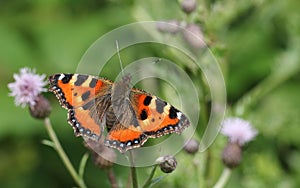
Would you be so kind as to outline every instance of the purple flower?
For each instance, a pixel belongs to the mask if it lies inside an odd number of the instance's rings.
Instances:
[[[36,97],[42,92],[46,91],[45,87],[44,89],[43,87],[48,83],[44,81],[45,77],[47,77],[43,74],[44,75],[39,75],[35,74],[35,70],[34,69],[32,70],[28,68],[22,68],[19,74],[14,74],[14,76],[15,82],[11,83],[8,84],[8,88],[11,90],[11,94],[10,92],[9,95],[15,97],[15,102],[16,106],[18,106],[25,107],[26,105],[33,106],[34,106],[36,102],[35,101]]]
[[[247,121],[240,118],[233,117],[231,118],[227,118],[223,121],[222,126],[221,133],[229,138],[229,142],[238,144],[241,146],[250,141],[254,138],[257,134],[258,133],[256,129],[252,127],[252,125]]]

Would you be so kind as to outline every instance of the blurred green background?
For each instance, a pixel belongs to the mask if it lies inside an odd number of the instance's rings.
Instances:
[[[0,95],[1,107],[0,136],[0,187],[72,187],[76,186],[55,152],[50,148],[41,144],[41,140],[48,138],[42,121],[33,119],[26,108],[15,107],[12,97],[8,97],[7,84],[13,81],[13,74],[23,67],[35,68],[39,74],[51,74],[61,72],[73,73],[80,59],[89,46],[102,35],[120,26],[137,21],[178,19],[197,24],[202,28],[206,41],[216,57],[223,72],[227,89],[228,109],[234,115],[240,106],[247,107],[243,116],[252,122],[260,132],[255,141],[246,146],[242,164],[233,173],[227,187],[300,187],[300,79],[299,70],[300,38],[300,17],[299,10],[300,4],[299,0],[274,1],[260,0],[247,1],[229,0],[198,0],[198,11],[187,17],[181,10],[177,0],[143,0],[139,1],[129,0],[120,1],[112,0],[91,1],[75,0],[57,1],[59,0],[31,1],[1,0],[0,5]],[[50,117],[53,123],[54,128],[73,163],[77,166],[82,156],[86,151],[81,138],[75,138],[72,129],[66,122],[66,111],[60,107],[53,94],[45,93],[51,102],[53,111]],[[198,180],[196,167],[202,155],[190,156],[182,152],[177,155],[178,168],[155,186],[160,187],[196,187]],[[219,136],[211,148],[204,180],[210,188],[218,178],[223,168],[220,158],[220,154],[226,141],[225,137]],[[94,166],[89,159],[85,175],[85,179],[89,187],[110,187],[104,171]],[[172,54],[150,47],[121,56],[124,62],[150,55],[166,57],[172,59]],[[128,168],[115,165],[114,169],[119,183],[126,187]],[[138,170],[141,183],[145,179],[149,169],[142,168]],[[248,101],[241,100],[250,93],[250,97]],[[192,79],[198,79],[197,75],[192,75]],[[256,87],[257,94],[252,92]]]

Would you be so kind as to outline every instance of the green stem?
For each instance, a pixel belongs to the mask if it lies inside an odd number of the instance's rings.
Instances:
[[[193,160],[194,160],[196,170],[197,170],[198,187],[201,188],[206,188],[208,183],[208,181],[206,180],[210,179],[208,172],[209,165],[208,164],[209,162],[207,161],[212,161],[209,158],[208,150],[204,151],[206,152],[199,152],[195,155]]]
[[[83,179],[84,172],[86,165],[89,155],[88,153],[85,153],[82,158],[80,162],[78,173],[80,178]]]
[[[133,156],[131,151],[129,151],[129,153],[130,167],[131,173],[132,187],[134,188],[138,188],[138,183],[137,178],[136,169],[134,165],[134,163]]]
[[[213,188],[223,188],[226,184],[229,179],[230,176],[232,171],[229,168],[225,167],[219,179],[216,184],[215,184]]]
[[[157,165],[156,163],[153,167],[151,172],[148,178],[145,183],[144,182],[143,188],[145,188],[149,187],[154,176],[157,166]]]
[[[50,138],[54,144],[54,148],[57,152],[62,161],[72,177],[77,184],[80,188],[86,188],[86,186],[83,179],[78,175],[75,169],[70,161],[68,157],[64,151],[58,139],[54,130],[53,129],[49,118],[45,118],[44,122],[45,124],[46,129]]]

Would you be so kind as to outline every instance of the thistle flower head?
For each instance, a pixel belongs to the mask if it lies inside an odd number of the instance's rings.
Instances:
[[[229,138],[229,142],[238,144],[241,146],[250,141],[254,138],[257,134],[258,133],[256,129],[252,127],[252,125],[247,121],[240,118],[227,118],[223,121],[222,126],[221,133]]]
[[[36,102],[35,100],[38,95],[42,92],[46,91],[45,87],[44,89],[43,87],[47,84],[44,80],[45,78],[45,74],[41,75],[35,74],[35,70],[32,70],[28,68],[22,68],[19,74],[14,74],[14,76],[15,82],[11,83],[8,84],[8,88],[10,89],[11,93],[9,93],[9,95],[15,98],[15,102],[16,106],[18,106],[25,107],[26,105],[33,106],[34,106]]]

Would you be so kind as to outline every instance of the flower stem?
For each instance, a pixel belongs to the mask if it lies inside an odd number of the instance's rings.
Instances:
[[[89,155],[88,153],[85,153],[82,158],[80,162],[78,173],[80,178],[83,179],[84,172],[86,165]]]
[[[193,163],[195,167],[195,172],[196,170],[197,174],[196,176],[198,177],[197,179],[198,187],[207,187],[206,184],[205,174],[207,169],[207,152],[199,152],[194,156]]]
[[[145,183],[144,182],[143,188],[146,188],[150,186],[152,180],[156,170],[157,166],[157,165],[156,163],[153,167],[151,172],[148,178]]]
[[[54,148],[57,152],[62,161],[72,177],[77,184],[80,188],[86,188],[86,186],[83,179],[81,178],[80,177],[73,166],[68,157],[64,151],[58,139],[54,130],[53,129],[49,118],[45,118],[44,123],[49,136],[52,141],[54,145]]]
[[[214,186],[213,188],[223,188],[226,184],[229,179],[229,178],[231,174],[231,169],[230,169],[226,167],[225,167],[218,181]]]
[[[115,175],[112,168],[108,168],[110,169],[107,169],[107,175],[110,182],[112,188],[117,188],[118,187],[117,184],[116,180]]]
[[[138,183],[137,178],[136,169],[134,165],[134,163],[133,156],[131,151],[129,151],[130,168],[131,171],[132,185],[133,188],[138,188]]]

